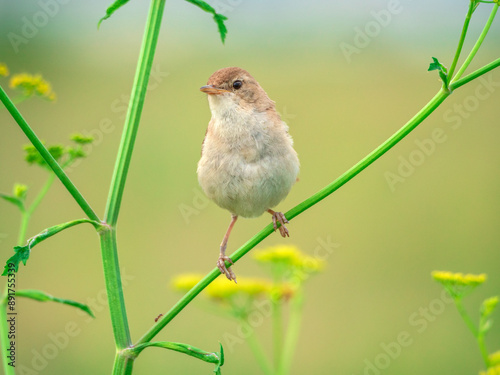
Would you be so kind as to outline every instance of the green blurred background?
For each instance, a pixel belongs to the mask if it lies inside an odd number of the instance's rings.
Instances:
[[[132,336],[135,340],[180,297],[168,287],[172,276],[185,272],[206,273],[214,267],[219,244],[230,219],[229,214],[201,197],[195,170],[210,113],[205,95],[198,90],[215,70],[227,66],[243,66],[259,80],[290,127],[301,162],[300,181],[278,209],[286,211],[335,179],[398,129],[436,93],[440,85],[437,74],[426,72],[432,55],[450,66],[468,1],[419,2],[402,1],[384,25],[374,26],[374,13],[389,9],[387,1],[262,1],[222,0],[211,3],[229,18],[227,44],[221,44],[211,17],[184,1],[167,2],[154,68],[155,77],[148,92],[118,225],[120,259],[126,279],[125,295]],[[269,236],[259,247],[290,242],[312,255],[322,240],[338,244],[324,272],[307,282],[304,320],[292,373],[364,375],[366,367],[405,331],[411,336],[411,345],[403,348],[380,374],[477,374],[483,365],[475,342],[452,305],[441,302],[441,287],[430,278],[431,270],[489,274],[489,281],[465,301],[475,319],[481,300],[500,293],[499,136],[498,84],[486,98],[475,95],[481,83],[476,80],[455,93],[413,133],[346,186],[290,223],[291,239]],[[14,72],[40,73],[51,82],[58,97],[56,104],[33,98],[19,106],[31,126],[48,144],[64,143],[72,132],[90,133],[97,138],[88,158],[71,169],[69,175],[96,211],[102,215],[133,77],[149,2],[131,2],[97,29],[96,24],[108,5],[99,1],[59,2],[52,15],[46,10],[50,0],[19,2],[0,0],[0,59]],[[90,321],[71,308],[56,304],[18,300],[18,364],[29,367],[70,321],[79,331],[36,374],[109,374],[114,353],[112,334],[105,296],[98,238],[90,227],[80,226],[62,233],[37,247],[18,275],[18,288],[37,288],[60,297],[93,304],[97,318]],[[197,301],[184,310],[157,338],[185,342],[209,350],[216,350],[225,333],[236,334],[237,324],[209,312]],[[33,194],[43,183],[48,173],[24,163],[22,147],[28,141],[4,109],[0,114],[0,191],[9,192],[16,181],[29,185]],[[176,353],[149,349],[136,362],[134,374],[210,374],[213,366]],[[55,224],[84,216],[60,183],[56,182],[32,219],[28,236]],[[441,128],[447,140],[437,145],[404,180],[391,188],[386,180],[387,172],[396,174],[403,160],[419,156],[416,142],[430,140],[434,128]],[[14,206],[0,202],[0,246],[3,260],[10,256],[16,239],[20,216]],[[245,343],[228,350],[224,374],[257,374],[261,372]],[[230,254],[270,221],[268,217],[239,221],[228,244]],[[49,14],[47,23],[15,50],[9,40],[9,33],[22,34],[23,25],[41,12]],[[473,68],[499,57],[500,24],[495,22]],[[372,26],[370,42],[348,61],[340,48],[343,43],[354,44],[355,34]],[[466,53],[486,21],[491,5],[482,5],[473,19]],[[266,276],[249,255],[234,267],[239,276]],[[500,321],[486,339],[490,351],[500,349]],[[270,322],[266,321],[257,331],[270,351]],[[188,207],[197,211],[186,220],[180,209]],[[500,72],[493,71],[490,80],[500,83]]]

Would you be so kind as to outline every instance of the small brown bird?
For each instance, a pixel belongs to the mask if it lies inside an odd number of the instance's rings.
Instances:
[[[252,76],[246,71],[237,67],[229,67],[216,71],[209,79],[207,85],[199,89],[207,94],[212,115],[202,146],[202,154],[197,170],[199,182],[206,195],[218,205],[231,213],[232,217],[231,222],[220,246],[220,255],[217,262],[218,269],[230,280],[236,281],[235,273],[224,262],[234,263],[225,253],[229,236],[238,216],[250,218],[259,216],[266,211],[272,215],[274,229],[277,230],[277,223],[282,224],[279,228],[282,237],[290,236],[285,224],[289,222],[283,213],[271,210],[285,198],[296,181],[299,170],[299,160],[293,146],[293,141],[288,132],[288,127],[281,119],[275,108],[275,104]]]

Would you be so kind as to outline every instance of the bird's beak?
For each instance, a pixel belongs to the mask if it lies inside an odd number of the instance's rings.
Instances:
[[[229,92],[228,90],[220,89],[212,85],[201,86],[200,91],[201,91],[210,95],[219,95],[224,93]]]

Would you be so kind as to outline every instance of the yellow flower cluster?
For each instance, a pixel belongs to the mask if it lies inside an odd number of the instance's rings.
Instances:
[[[3,63],[0,63],[0,76],[1,76],[5,77],[9,75],[9,71],[7,65]]]
[[[486,280],[486,274],[482,274],[476,275],[472,274],[454,273],[446,271],[433,271],[432,274],[433,278],[440,283],[452,286],[477,286],[483,284]]]
[[[324,268],[325,262],[322,260],[306,255],[299,250],[296,246],[288,245],[279,245],[256,251],[254,257],[258,261],[264,263],[278,263],[308,270],[310,272],[316,272],[320,271]]]
[[[50,83],[45,80],[41,75],[33,75],[25,73],[22,73],[12,76],[9,86],[13,89],[23,90],[23,95],[28,97],[35,94],[43,97],[47,99],[52,101],[56,99],[56,94],[52,90]]]
[[[497,351],[493,353],[488,356],[490,364],[495,365],[496,365],[500,366],[500,351]]]
[[[215,299],[222,299],[230,297],[238,293],[250,296],[255,296],[269,292],[271,288],[271,284],[267,280],[252,278],[238,278],[238,284],[228,282],[228,281],[223,278],[218,278],[206,287],[205,291],[208,296]],[[174,278],[172,284],[173,288],[180,291],[188,291],[198,283],[203,277],[201,274],[183,274]]]
[[[491,367],[486,371],[481,371],[479,375],[500,375],[500,365],[498,365],[496,366]]]

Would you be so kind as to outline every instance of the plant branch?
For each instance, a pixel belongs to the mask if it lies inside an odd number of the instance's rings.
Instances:
[[[115,226],[118,218],[123,193],[137,133],[146,93],[149,78],[158,38],[165,1],[166,0],[152,0],[144,35],[140,54],[128,109],[121,141],[115,166],[106,208],[105,220],[110,226]]]
[[[498,4],[494,4],[493,8],[490,14],[489,18],[482,31],[479,37],[471,51],[461,67],[455,76],[451,81],[451,84],[460,79],[463,74],[468,67],[475,56],[486,36],[489,30],[497,12],[499,6]],[[450,76],[451,78],[451,73]]]
[[[52,156],[22,116],[16,107],[0,85],[0,99],[19,126],[55,174],[74,198],[77,203],[91,220],[100,221],[99,218],[79,191],[67,175],[62,168]]]
[[[499,58],[468,75],[458,80],[450,85],[450,90],[454,90],[479,77],[500,66],[500,58]]]
[[[470,0],[468,10],[464,23],[459,41],[455,55],[451,66],[448,72],[448,77],[452,77],[459,59],[462,50],[466,35],[469,25],[472,14],[474,10],[474,2]]]

